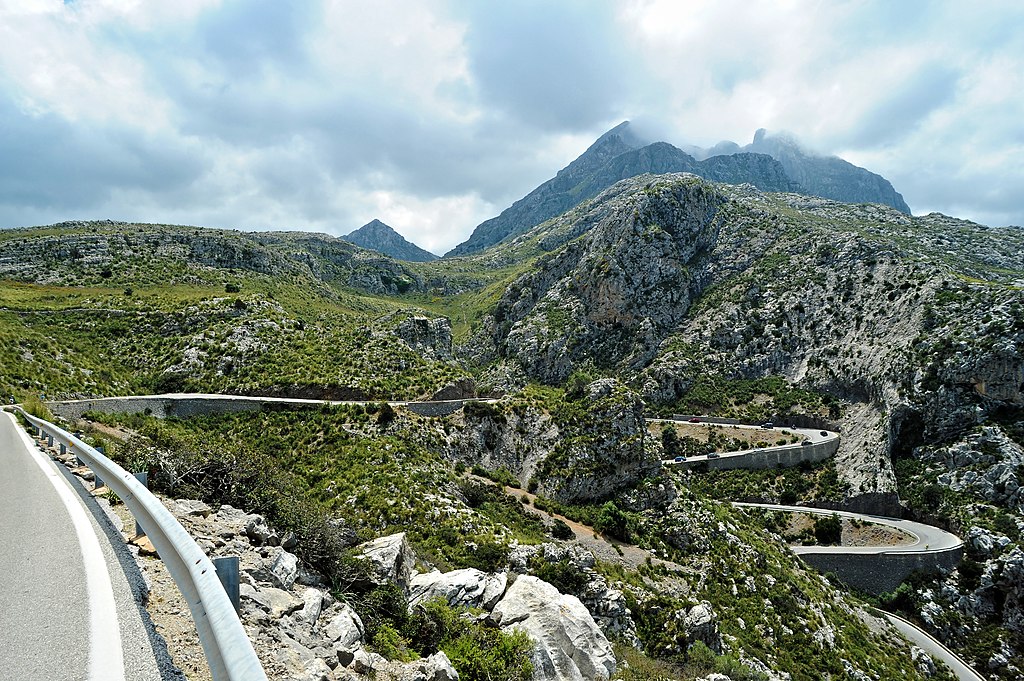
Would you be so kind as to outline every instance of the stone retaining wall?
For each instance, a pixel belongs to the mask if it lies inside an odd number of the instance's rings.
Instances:
[[[822,573],[833,572],[844,582],[850,586],[874,595],[893,591],[915,570],[950,572],[958,566],[963,553],[963,546],[939,551],[907,552],[891,552],[876,554],[850,553],[845,554],[819,553],[810,553],[798,555],[802,560]]]
[[[795,466],[803,462],[816,463],[824,460],[834,455],[839,448],[839,437],[835,437],[810,445],[789,445],[764,449],[758,452],[752,451],[724,454],[716,458],[704,459],[691,459],[683,462],[666,464],[674,467],[701,470],[764,469]]]

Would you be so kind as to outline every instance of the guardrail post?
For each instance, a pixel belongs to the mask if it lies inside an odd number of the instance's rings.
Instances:
[[[37,437],[38,439],[42,439],[44,435],[44,431],[42,427],[37,427]]]
[[[94,491],[100,488],[106,486],[102,480],[97,472],[93,468],[94,481],[94,485],[93,489]]]
[[[148,472],[138,472],[133,474],[136,479],[144,486],[148,489]],[[143,536],[146,534],[145,530],[136,518],[135,531],[136,536]]]
[[[212,560],[218,577],[222,584],[235,610],[237,615],[240,611],[239,557],[235,556],[215,558]]]
[[[61,443],[59,446],[60,456],[65,456],[67,452],[67,449],[65,444]]]
[[[52,447],[54,442],[52,434],[47,436],[47,441],[48,447]]]

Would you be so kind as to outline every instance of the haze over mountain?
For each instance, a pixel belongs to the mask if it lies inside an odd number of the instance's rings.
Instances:
[[[399,260],[414,262],[428,262],[438,259],[438,256],[408,241],[392,228],[379,220],[375,219],[360,228],[341,238],[347,241],[361,247],[379,252]]]
[[[652,143],[642,138],[627,120],[605,133],[577,159],[497,216],[478,225],[468,239],[445,255],[454,256],[478,252],[511,236],[517,235],[580,204],[621,180],[646,173],[688,172],[710,180],[730,184],[750,184],[764,191],[789,191],[856,203],[881,203],[909,214],[910,210],[900,194],[883,177],[835,157],[822,157],[803,149],[794,138],[784,135],[768,135],[764,129],[758,130],[751,145],[741,148],[733,142],[723,142],[710,149],[691,147],[685,151],[663,141]]]
[[[894,189],[890,182],[881,176],[854,165],[838,157],[817,155],[802,147],[795,137],[786,133],[770,133],[763,128],[756,131],[752,143],[742,147],[731,141],[722,141],[710,149],[686,148],[698,159],[745,153],[756,153],[767,154],[781,163],[787,175],[801,186],[799,192],[850,203],[880,203],[891,206],[907,214],[911,212],[901,194]]]

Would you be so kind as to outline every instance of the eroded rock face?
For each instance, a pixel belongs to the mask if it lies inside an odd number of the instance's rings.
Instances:
[[[491,613],[492,620],[503,629],[516,629],[526,632],[536,643],[531,656],[536,680],[563,680],[576,681],[609,679],[616,669],[615,657],[610,644],[587,610],[576,597],[560,594],[555,587],[535,577],[523,574],[513,583]]]
[[[588,227],[584,238],[571,243],[509,286],[485,324],[499,356],[514,357],[530,377],[555,384],[568,378],[575,361],[589,356],[601,367],[648,361],[659,336],[680,322],[704,283],[695,277],[718,235],[715,217],[724,198],[698,179],[665,182],[647,176],[628,181],[628,186],[645,187],[643,191],[621,194],[613,208],[602,204],[592,215],[574,216]]]
[[[430,318],[419,316],[413,316],[404,320],[396,327],[395,334],[401,339],[413,350],[425,358],[435,360],[450,360],[452,356],[452,344],[451,321],[446,318]]]

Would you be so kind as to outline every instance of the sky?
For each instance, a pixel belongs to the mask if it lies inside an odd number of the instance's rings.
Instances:
[[[0,228],[47,224],[65,220],[108,219],[252,230],[297,229],[343,235],[377,217],[423,248],[442,254],[581,154],[599,135],[626,119],[672,144],[707,146],[726,139],[746,145],[758,128],[791,132],[810,149],[835,154],[887,177],[917,214],[937,211],[995,226],[1024,223],[1024,4],[1016,0],[763,0],[479,0],[295,0],[0,0]]]

